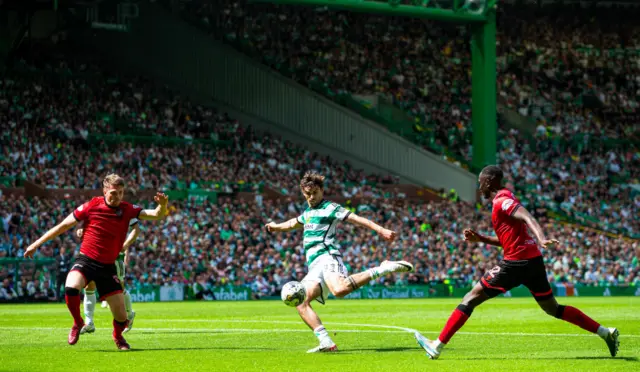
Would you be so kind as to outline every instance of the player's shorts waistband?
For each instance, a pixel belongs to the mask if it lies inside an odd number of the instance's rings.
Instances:
[[[543,257],[544,256],[540,255],[532,258],[524,259],[516,259],[518,260],[510,259],[504,259],[500,261],[506,264],[511,264],[515,265],[520,264],[527,264],[540,262],[543,263]]]
[[[114,265],[115,263],[115,261],[110,263],[103,262],[95,259],[95,258],[90,257],[85,254],[81,252],[80,251],[77,258],[80,258],[92,261],[98,264],[103,265]]]
[[[538,257],[542,257],[542,254],[540,250],[537,245],[531,245],[527,246],[520,246],[516,248],[516,252],[504,256],[503,261],[518,261],[529,260],[534,259]]]

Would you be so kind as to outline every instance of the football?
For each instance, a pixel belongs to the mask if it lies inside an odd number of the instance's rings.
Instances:
[[[303,303],[306,298],[306,290],[303,284],[296,281],[292,281],[285,284],[282,289],[281,294],[281,299],[286,305],[291,307],[295,307]]]

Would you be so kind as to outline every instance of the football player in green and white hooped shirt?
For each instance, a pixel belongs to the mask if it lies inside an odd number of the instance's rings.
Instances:
[[[132,229],[124,242],[123,247],[115,263],[118,279],[122,285],[125,302],[125,308],[127,312],[128,326],[122,331],[125,333],[131,330],[135,316],[135,312],[132,308],[131,296],[125,287],[125,268],[128,261],[128,248],[133,244],[140,234],[139,221],[135,218],[130,221],[129,225]],[[82,334],[95,332],[95,326],[93,320],[96,303],[97,301],[95,293],[96,287],[92,280],[85,288],[84,304],[85,320],[85,325],[80,332]],[[82,238],[83,234],[83,229],[81,228],[76,231],[77,237]],[[103,301],[102,308],[106,307],[106,301]]]
[[[324,176],[314,172],[307,172],[303,177],[300,184],[301,190],[309,206],[301,215],[288,221],[281,223],[270,222],[265,227],[270,232],[284,232],[304,228],[303,241],[308,269],[308,273],[302,281],[307,293],[306,300],[296,308],[303,321],[312,329],[319,340],[320,345],[308,351],[308,353],[337,351],[337,347],[330,337],[318,316],[312,308],[310,303],[315,299],[323,305],[331,292],[335,297],[343,297],[380,276],[396,272],[413,272],[413,265],[405,261],[383,261],[380,266],[349,276],[335,242],[337,224],[342,221],[347,221],[373,230],[387,241],[392,241],[397,237],[395,232],[382,227],[366,218],[360,217],[339,205],[328,201],[323,198],[324,186]]]

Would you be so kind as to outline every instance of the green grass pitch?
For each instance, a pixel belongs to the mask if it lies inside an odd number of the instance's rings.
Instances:
[[[395,300],[336,300],[315,307],[341,351],[337,353],[307,355],[306,350],[317,345],[316,338],[299,319],[295,310],[275,301],[230,302],[134,303],[137,314],[134,328],[126,337],[134,350],[127,352],[117,351],[111,338],[111,317],[108,309],[97,308],[95,317],[97,329],[94,334],[82,336],[76,346],[68,346],[66,341],[71,319],[64,304],[48,305],[0,305],[0,371],[226,371],[467,371],[493,370],[514,371],[640,371],[640,298],[616,297],[589,298],[560,298],[560,303],[574,305],[604,325],[618,327],[621,333],[621,346],[618,358],[610,358],[605,343],[599,338],[569,324],[546,315],[538,308],[533,299],[496,299],[478,308],[462,330],[455,336],[437,361],[429,360],[417,345],[410,330],[415,329],[432,338],[436,336],[459,301],[455,299]]]

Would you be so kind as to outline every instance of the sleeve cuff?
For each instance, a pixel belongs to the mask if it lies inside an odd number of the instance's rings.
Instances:
[[[513,209],[509,215],[509,216],[513,216],[518,209],[519,209],[521,205],[519,204],[517,204]]]
[[[350,211],[347,213],[346,213],[342,220],[343,221],[347,220],[347,218],[353,213]]]
[[[82,221],[77,217],[75,209],[72,213],[74,218],[77,222],[78,222]]]

